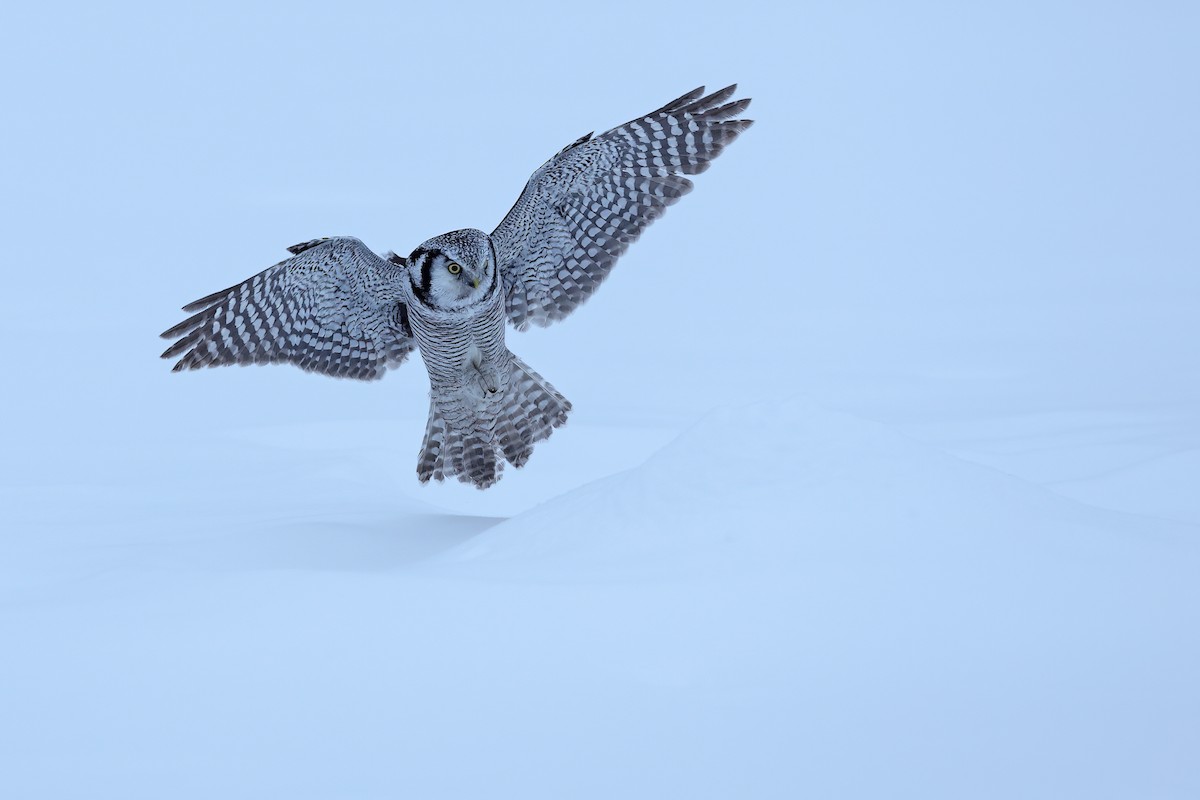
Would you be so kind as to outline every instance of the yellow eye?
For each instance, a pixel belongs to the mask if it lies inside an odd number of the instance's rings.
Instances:
[[[456,275],[461,272],[461,266],[456,263],[452,262],[448,264],[447,269],[451,274]]]

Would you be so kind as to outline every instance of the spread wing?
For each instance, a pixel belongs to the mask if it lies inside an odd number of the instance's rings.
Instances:
[[[163,359],[181,356],[174,371],[231,364],[293,363],[304,369],[333,376],[372,380],[380,377],[389,366],[401,364],[414,347],[405,304],[401,300],[406,271],[402,261],[394,263],[377,256],[356,238],[343,237],[307,242],[288,248],[294,255],[239,284],[186,305],[183,310],[198,312],[161,334],[166,339],[179,339],[162,354]]]
[[[662,212],[694,187],[686,176],[701,173],[753,121],[735,118],[749,106],[750,98],[727,102],[736,90],[736,84],[704,97],[703,86],[644,116],[594,137],[590,133],[568,146],[535,172],[518,200],[492,235],[505,284],[508,317],[521,330],[531,322],[544,326],[565,317],[594,292],[626,249]]]

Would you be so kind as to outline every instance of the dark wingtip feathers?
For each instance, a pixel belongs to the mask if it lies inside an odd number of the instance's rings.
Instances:
[[[729,99],[736,92],[737,84],[735,83],[701,98],[695,100],[679,109],[674,109],[697,115],[708,113]]]
[[[193,337],[189,335],[171,345],[161,353],[160,358],[167,359],[174,358],[187,349],[192,343]]]
[[[233,286],[208,295],[183,306],[182,310],[189,313],[203,311],[208,309],[216,305],[225,299],[239,287]]]
[[[704,112],[705,118],[720,119],[729,119],[737,116],[744,112],[749,106],[751,102],[751,98],[744,98],[739,100],[725,104]]]
[[[652,113],[668,112],[677,110],[687,105],[703,95],[706,87],[702,85],[668,103],[661,108]]]
[[[704,95],[705,87],[701,86],[681,96],[652,113],[675,112],[683,112],[713,120],[730,120],[745,112],[751,103],[751,98],[744,98],[726,103],[736,92],[738,84],[734,83],[710,94]],[[739,132],[749,127],[752,121],[744,120],[744,126],[739,128]]]

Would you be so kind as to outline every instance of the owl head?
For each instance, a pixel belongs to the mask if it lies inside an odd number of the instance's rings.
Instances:
[[[464,229],[443,234],[428,240],[416,248],[407,260],[414,293],[418,300],[431,307],[446,309],[462,308],[490,293],[496,283],[497,268],[495,251],[489,236],[480,230]]]

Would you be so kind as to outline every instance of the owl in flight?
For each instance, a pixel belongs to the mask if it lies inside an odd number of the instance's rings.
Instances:
[[[505,460],[519,469],[529,459],[534,446],[566,421],[571,405],[552,385],[505,347],[505,319],[521,330],[563,319],[592,295],[627,248],[649,224],[694,187],[688,176],[700,173],[753,121],[737,118],[750,104],[749,98],[731,101],[736,85],[705,96],[702,86],[656,110],[597,136],[588,134],[573,142],[535,171],[513,207],[492,234],[470,228],[430,238],[405,258],[390,252],[381,258],[353,237],[320,238],[287,248],[293,256],[251,278],[183,307],[194,314],[161,335],[176,340],[161,356],[178,359],[174,371],[231,364],[292,363],[304,369],[338,377],[374,380],[419,348],[432,384],[430,411],[417,469],[420,482],[452,476],[485,490],[500,478]]]

